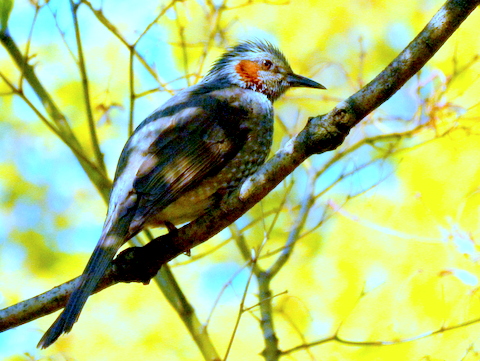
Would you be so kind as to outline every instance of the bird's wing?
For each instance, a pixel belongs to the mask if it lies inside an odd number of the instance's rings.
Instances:
[[[165,208],[186,192],[196,186],[207,177],[217,173],[234,157],[247,141],[249,129],[243,126],[245,117],[249,114],[247,110],[232,105],[224,100],[220,100],[210,95],[205,95],[200,102],[202,106],[186,108],[178,113],[174,125],[164,130],[150,146],[137,173],[133,187],[139,198],[139,204],[136,214],[132,223],[139,225],[132,228],[140,228],[149,217]]]

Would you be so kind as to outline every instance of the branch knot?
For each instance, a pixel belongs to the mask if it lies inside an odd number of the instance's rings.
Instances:
[[[338,104],[330,113],[310,118],[305,129],[304,139],[306,143],[306,151],[309,155],[323,153],[323,152],[335,149],[342,144],[345,138],[348,134],[351,128],[357,123],[352,107],[345,101]]]

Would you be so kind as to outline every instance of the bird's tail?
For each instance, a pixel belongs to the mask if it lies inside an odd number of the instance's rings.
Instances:
[[[56,341],[59,336],[63,333],[67,333],[71,330],[87,300],[96,287],[117,252],[126,240],[124,232],[112,232],[104,231],[86,267],[82,276],[80,277],[75,289],[69,298],[64,310],[44,335],[40,341],[37,347],[42,348],[46,348]]]

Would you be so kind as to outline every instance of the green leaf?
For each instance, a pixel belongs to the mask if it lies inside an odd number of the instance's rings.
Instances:
[[[13,0],[0,0],[0,33],[4,33],[7,28],[7,25],[10,14],[13,7]]]

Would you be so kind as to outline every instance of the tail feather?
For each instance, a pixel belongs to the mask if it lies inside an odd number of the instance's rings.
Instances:
[[[37,347],[42,348],[46,348],[56,341],[61,334],[69,332],[78,318],[88,298],[94,290],[117,252],[126,240],[125,236],[121,236],[113,234],[106,234],[101,237],[75,289],[71,295],[63,311],[43,336]]]

